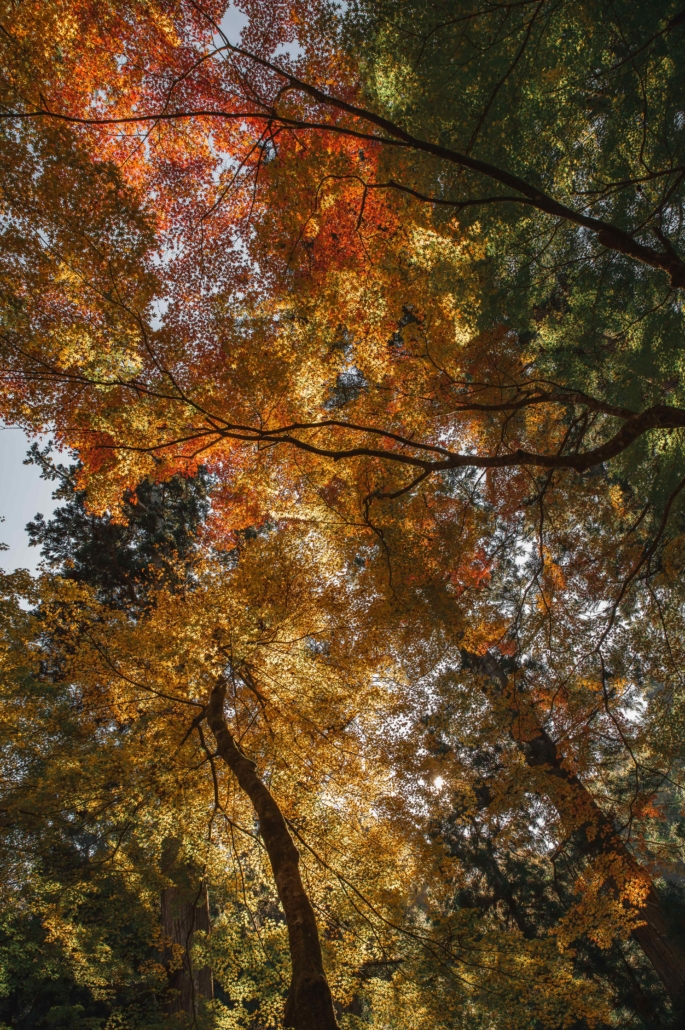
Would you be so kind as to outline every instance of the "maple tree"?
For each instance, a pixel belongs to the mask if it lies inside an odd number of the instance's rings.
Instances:
[[[681,754],[679,633],[682,499],[680,332],[682,286],[682,14],[674,3],[653,11],[630,3],[445,4],[254,4],[238,45],[222,34],[223,4],[47,4],[14,12],[3,36],[3,174],[4,418],[54,432],[80,454],[79,481],[93,510],[121,517],[123,496],[147,477],[162,482],[206,465],[214,483],[206,546],[237,547],[243,533],[275,531],[284,560],[363,579],[366,604],[301,573],[322,612],[356,634],[337,660],[351,671],[355,651],[373,667],[373,644],[415,684],[432,668],[446,671],[441,769],[496,850],[513,824],[517,848],[539,863],[542,844],[524,832],[535,796],[551,855],[572,848],[579,868],[575,896],[554,930],[562,948],[583,937],[601,948],[629,935],[639,943],[677,1008],[685,986],[685,955],[652,882],[657,870],[676,867]],[[291,863],[284,903],[291,931],[305,911],[307,945],[299,956],[320,988],[332,1026],[312,909],[297,882],[295,847],[283,822],[270,844],[276,881]],[[418,690],[407,710],[413,732],[397,740],[385,766],[418,798],[431,751],[419,716],[435,702]],[[202,703],[223,756],[256,804],[271,803],[232,745],[221,685],[206,679]],[[162,596],[123,650],[133,665],[175,635],[174,600]],[[214,639],[210,615],[182,645],[190,653]],[[334,688],[314,706],[334,713],[342,695]],[[473,749],[497,754],[482,776]],[[107,621],[109,647],[120,646],[118,624]],[[298,1026],[324,1017],[288,1012]]]
[[[456,924],[439,925],[440,897],[456,888],[468,891],[469,862],[461,874],[458,866],[447,876],[440,848],[432,861],[439,860],[433,883],[427,872],[432,866],[419,832],[423,821],[416,825],[417,813],[412,810],[421,796],[431,805],[430,820],[444,807],[426,788],[426,773],[437,765],[456,787],[451,805],[457,820],[455,832],[465,832],[470,822],[463,819],[466,810],[480,822],[486,801],[486,820],[495,832],[495,841],[503,833],[512,847],[506,816],[534,784],[523,783],[515,767],[506,773],[507,756],[500,747],[497,771],[490,770],[490,793],[500,796],[487,798],[488,768],[487,752],[492,746],[492,714],[485,712],[485,723],[479,735],[475,712],[478,690],[461,694],[471,718],[460,720],[454,709],[460,693],[454,689],[453,673],[446,671],[441,687],[451,712],[437,708],[427,723],[424,716],[436,684],[431,676],[427,692],[412,688],[408,697],[398,697],[396,682],[391,700],[397,722],[409,719],[414,727],[409,734],[401,732],[395,741],[387,740],[388,722],[378,682],[370,683],[372,699],[360,689],[363,669],[359,667],[349,700],[359,712],[364,728],[342,724],[328,737],[317,760],[313,760],[317,741],[316,724],[322,714],[331,715],[330,697],[323,706],[321,679],[330,662],[349,678],[351,651],[361,657],[362,641],[350,647],[349,640],[322,639],[320,647],[308,632],[300,659],[297,654],[303,638],[293,632],[293,618],[305,620],[303,628],[321,634],[321,610],[334,614],[335,604],[322,604],[321,585],[295,584],[295,591],[284,589],[283,560],[301,579],[301,554],[287,558],[293,539],[286,544],[282,534],[273,530],[265,535],[246,538],[240,560],[233,551],[228,561],[218,556],[219,566],[201,589],[181,598],[176,586],[171,594],[159,596],[147,621],[139,622],[139,599],[138,590],[102,594],[100,561],[92,565],[93,582],[112,614],[82,585],[89,566],[80,565],[78,579],[47,581],[43,589],[44,608],[36,626],[35,640],[38,682],[26,678],[27,647],[26,614],[17,611],[20,633],[14,629],[9,668],[5,663],[6,739],[4,750],[9,769],[28,769],[23,784],[10,775],[14,788],[3,822],[16,850],[19,832],[24,838],[19,853],[28,858],[36,848],[35,833],[39,833],[38,855],[49,855],[53,898],[55,871],[56,844],[66,827],[72,843],[87,851],[70,871],[69,852],[62,859],[62,876],[67,872],[68,904],[50,905],[50,889],[47,897],[52,946],[77,938],[81,965],[80,982],[93,986],[104,1008],[115,984],[102,983],[103,970],[97,946],[111,948],[110,942],[95,932],[86,907],[74,905],[74,897],[86,888],[86,901],[94,896],[93,878],[101,880],[100,866],[108,871],[111,862],[123,881],[110,904],[114,905],[113,931],[121,936],[118,913],[123,884],[142,908],[139,919],[149,938],[156,939],[155,901],[170,872],[164,856],[171,816],[175,834],[184,825],[187,854],[203,864],[208,860],[203,828],[217,799],[199,734],[195,748],[179,757],[178,744],[192,727],[191,714],[183,716],[193,695],[187,692],[199,674],[211,684],[216,660],[210,657],[219,642],[216,631],[230,618],[233,647],[241,645],[235,631],[248,614],[247,663],[240,666],[249,686],[237,679],[239,701],[234,716],[239,733],[246,729],[250,752],[272,768],[271,779],[279,768],[278,797],[291,810],[298,843],[313,845],[317,858],[307,877],[311,889],[312,879],[323,858],[327,882],[317,900],[317,911],[327,916],[323,924],[338,928],[326,947],[338,951],[337,960],[358,970],[356,980],[334,978],[337,997],[358,999],[360,990],[373,999],[373,1013],[382,1020],[388,1009],[383,990],[384,982],[364,984],[374,964],[399,963],[404,976],[393,986],[401,1020],[404,1005],[421,1006],[428,1026],[446,1014],[428,1003],[419,986],[426,975],[416,963],[402,946],[407,937],[432,957],[426,986],[431,998],[435,990],[435,961],[441,986],[436,999],[441,1007],[464,1004],[463,992],[455,992],[454,974],[446,977],[444,965],[455,963],[458,987],[466,980],[469,1009],[492,1010],[492,993],[498,1010],[515,1000],[514,1016],[506,1015],[507,1025],[529,1025],[530,1018],[553,1018],[568,1009],[576,1015],[598,1016],[603,1010],[599,997],[587,995],[587,981],[575,982],[563,960],[554,970],[556,945],[531,938],[528,944],[517,936],[508,942],[509,930],[499,941],[489,920],[468,930],[474,914],[474,904],[459,905]],[[278,1001],[280,983],[257,977],[245,983],[246,942],[238,940],[233,946],[241,971],[235,970],[222,922],[213,928],[220,940],[213,946],[212,965],[234,998],[248,998],[256,987],[263,1016],[268,1019]],[[378,842],[366,840],[360,856],[360,842],[349,823],[350,803],[355,796],[365,814],[367,804],[373,801],[376,825],[382,810],[396,825],[389,837],[390,826],[379,826],[387,874],[396,882],[399,868],[408,876],[388,912],[388,891],[373,884],[379,863]],[[126,994],[136,983],[145,1026],[154,1016],[144,995],[163,994],[159,961],[148,957],[149,967],[133,973],[133,983],[116,985],[118,1003],[126,1005]],[[361,795],[354,786],[360,776],[350,765],[350,753],[358,754],[367,737],[368,765],[378,772],[383,757],[396,776],[402,769],[403,786],[389,791],[387,781],[380,784],[381,793],[372,790],[368,770]],[[64,531],[71,517],[73,538],[83,547],[84,526],[90,526],[94,541],[102,538],[109,521],[85,516],[82,508],[73,516],[73,504],[57,516],[45,537],[49,545],[59,527]],[[338,784],[338,805],[344,805],[345,825],[334,832],[330,809],[320,825],[321,813],[311,809],[311,792],[318,775],[323,777],[327,802],[330,806],[332,783]],[[348,949],[341,946],[339,934],[352,933],[357,945],[366,921],[350,925],[360,905],[370,905],[365,915],[380,918],[373,934],[351,961]],[[431,929],[427,931],[422,913],[401,925],[407,898],[416,892],[416,878],[431,898]],[[239,830],[250,826],[239,797],[224,782],[219,769],[218,781],[229,797],[218,796]],[[211,895],[225,896],[228,881],[225,852],[220,846],[210,886]],[[622,920],[620,909],[608,912],[604,910],[588,912],[590,932],[612,932],[607,915]],[[348,591],[336,601],[344,632],[350,633],[350,616],[357,608],[352,594]],[[353,895],[351,911],[348,902],[341,913],[329,895],[333,884],[344,894],[359,884],[361,897]],[[395,945],[390,955],[377,952],[379,931],[388,934],[387,921],[395,924],[384,946]],[[157,546],[164,547],[164,538],[142,512],[142,528],[157,537]],[[522,966],[538,998],[525,995],[520,984]],[[294,731],[304,715],[304,748],[295,747]],[[456,741],[449,724],[456,719],[457,726],[470,725],[469,740],[458,729]],[[477,997],[484,987],[473,975],[481,968],[489,986],[484,998]],[[517,819],[517,854],[525,854],[526,845],[520,836],[523,827]],[[378,647],[371,657],[371,676],[377,680],[379,657]],[[358,567],[356,591],[365,597],[366,583]],[[75,718],[81,725],[77,741],[70,740],[70,728]],[[369,833],[368,814],[362,817],[362,843]],[[417,864],[409,861],[408,844],[418,849]],[[403,814],[398,802],[403,796],[410,801],[410,811]],[[166,816],[159,809],[160,799],[174,806]],[[304,783],[298,772],[298,753],[304,758]],[[204,780],[196,781],[198,761],[205,766]],[[532,859],[539,858],[535,840],[528,842]],[[266,665],[259,652],[266,648],[273,650]],[[263,712],[266,705],[266,722],[260,726],[255,714]],[[309,717],[302,707],[308,693],[311,697]],[[36,746],[38,768],[27,758]],[[29,740],[17,730],[25,726],[32,730]],[[261,904],[258,890],[252,902],[258,913]],[[350,856],[357,855],[355,876],[350,868]],[[128,539],[119,537],[121,549],[127,554]],[[332,570],[336,591],[340,594],[340,580]],[[128,1019],[135,1018],[130,1001],[126,1009]],[[155,706],[145,703],[148,698],[154,702],[156,688],[160,691]],[[17,879],[16,873],[4,877],[8,885]],[[225,647],[219,649],[219,662],[225,662]],[[105,892],[112,889],[110,875],[103,886]],[[106,892],[99,911],[107,913]],[[69,559],[60,571],[70,576]],[[336,969],[338,964],[329,950],[329,963]],[[132,599],[122,613],[122,597]],[[504,827],[497,833],[497,823],[504,815]],[[502,978],[493,992],[493,975]],[[64,697],[60,705],[56,703],[55,690]],[[46,826],[42,826],[46,811],[52,814]],[[239,899],[246,886],[235,885]],[[336,746],[348,738],[341,755]],[[152,801],[152,811],[146,812],[146,798]],[[38,907],[44,920],[46,901]],[[344,872],[340,867],[340,854],[345,855]],[[648,1005],[659,1003],[647,993]],[[395,747],[405,752],[399,762]],[[18,661],[21,677],[12,672]],[[279,735],[285,734],[284,746],[279,746]],[[239,590],[241,582],[251,601]],[[145,576],[145,567],[132,567]],[[52,759],[46,762],[46,744]],[[303,845],[303,857],[312,857]],[[283,625],[283,610],[290,616]],[[138,947],[146,948],[144,935]],[[79,702],[74,709],[74,690]],[[265,546],[270,558],[263,560]],[[304,567],[317,567],[310,560]],[[115,753],[109,754],[108,739]],[[128,738],[124,755],[120,750]],[[289,656],[284,670],[284,653]],[[76,773],[80,787],[72,780]],[[231,833],[232,849],[237,846]],[[233,599],[228,611],[227,598]],[[426,742],[417,748],[418,739]]]
[[[132,1019],[155,1020],[154,997],[163,994],[163,970],[144,942],[159,942],[154,899],[171,875],[167,854],[170,826],[191,863],[203,867],[211,896],[225,904],[210,937],[212,968],[235,1002],[258,993],[260,1018],[269,1021],[284,989],[283,979],[246,970],[245,916],[257,921],[259,940],[279,970],[284,964],[282,932],[265,904],[263,860],[243,797],[224,776],[203,732],[204,706],[195,700],[229,667],[234,734],[265,769],[302,851],[308,889],[326,932],[324,938],[335,995],[343,1008],[369,998],[375,1019],[398,1018],[411,998],[427,1027],[458,1004],[486,1011],[517,1001],[511,1026],[570,1013],[590,1016],[603,1008],[552,941],[524,942],[473,922],[473,912],[440,910],[446,886],[449,895],[458,867],[444,880],[449,864],[442,848],[431,846],[414,805],[426,788],[415,782],[405,805],[391,783],[393,741],[386,741],[389,714],[410,719],[417,699],[385,694],[377,676],[388,656],[373,642],[356,640],[357,663],[351,667],[349,614],[365,587],[363,579],[347,590],[335,624],[330,621],[341,601],[322,605],[322,579],[303,583],[301,567],[278,532],[246,540],[239,560],[195,567],[194,586],[184,593],[162,589],[142,620],[137,599],[123,611],[119,597],[104,605],[86,584],[61,577],[43,579],[36,617],[17,609],[6,621],[3,693],[5,700],[3,831],[14,847],[2,849],[11,865],[3,881],[21,884],[46,926],[52,947],[69,946],[81,968],[77,982],[89,986],[103,1009],[114,1004]],[[137,913],[138,939],[121,927],[121,896],[125,892]],[[407,902],[421,892],[434,899],[428,912]],[[6,586],[26,591],[37,601],[36,588],[19,581]],[[123,938],[123,956],[112,948],[111,934]],[[390,986],[382,974],[398,968],[399,981]],[[226,844],[238,867],[226,868]],[[256,884],[248,869],[263,867]],[[435,970],[442,988],[434,998]],[[197,999],[196,1017],[207,1016]],[[105,925],[93,924],[93,908]]]

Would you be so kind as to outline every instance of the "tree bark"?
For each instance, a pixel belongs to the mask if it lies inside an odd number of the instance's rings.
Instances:
[[[228,728],[224,715],[225,686],[220,684],[213,688],[206,711],[207,721],[216,741],[217,752],[233,772],[240,786],[249,797],[259,821],[260,832],[268,854],[287,925],[292,966],[292,977],[285,1008],[284,1025],[299,1030],[338,1030],[329,986],[324,972],[321,948],[314,911],[304,888],[299,871],[299,856],[279,807],[268,789],[256,773],[256,766],[237,746]]]
[[[580,779],[565,768],[556,744],[543,728],[539,728],[536,734],[531,740],[517,741],[529,766],[542,768],[548,775],[565,784],[572,791],[577,804],[579,799],[586,817],[584,822],[595,830],[593,835],[583,834],[580,850],[589,856],[597,853],[614,854],[622,859],[628,871],[636,877],[649,882],[649,891],[645,902],[639,915],[646,923],[634,929],[632,935],[652,965],[673,1003],[679,1008],[685,1003],[685,953],[670,937],[667,922],[657,890],[650,876],[630,851],[594,798]]]
[[[573,797],[575,810],[583,813],[582,823],[586,828],[591,826],[595,832],[582,834],[581,851],[588,856],[602,854],[620,857],[629,871],[638,878],[649,883],[647,898],[639,913],[645,924],[633,930],[632,935],[651,964],[678,1012],[685,1007],[685,952],[669,935],[668,924],[657,890],[650,876],[630,851],[593,796],[579,777],[566,769],[556,744],[544,728],[537,724],[532,736],[524,738],[516,734],[512,726],[512,736],[530,767],[542,769],[550,779],[550,799],[561,812],[560,792]],[[462,652],[463,666],[496,681],[504,692],[508,684],[507,674],[495,657],[490,654],[482,657]]]
[[[176,887],[163,889],[161,901],[162,927],[165,937],[183,948],[183,960],[181,966],[169,972],[169,986],[172,994],[168,1007],[169,1014],[184,1011],[192,1015],[196,1009],[196,997],[201,996],[208,999],[213,999],[213,986],[211,969],[207,966],[194,970],[189,953],[194,931],[210,932],[210,925],[207,893],[203,886],[194,891]],[[164,963],[170,965],[173,957],[169,948]]]

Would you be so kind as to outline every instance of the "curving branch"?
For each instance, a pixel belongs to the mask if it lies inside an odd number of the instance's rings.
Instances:
[[[14,381],[18,375],[29,380],[61,381],[76,386],[115,386],[133,392],[139,397],[182,405],[193,412],[200,424],[190,424],[182,435],[147,444],[99,443],[97,449],[129,451],[154,454],[198,442],[203,450],[216,446],[221,440],[233,440],[265,448],[285,445],[336,462],[361,457],[368,457],[420,470],[419,482],[429,475],[459,468],[496,469],[526,467],[585,472],[617,457],[648,432],[655,430],[675,430],[685,428],[685,409],[659,404],[638,412],[601,401],[581,391],[560,388],[524,390],[514,386],[519,394],[493,403],[473,402],[455,405],[449,415],[508,414],[535,405],[584,405],[587,409],[622,421],[623,425],[606,441],[585,451],[541,453],[520,448],[490,455],[456,452],[442,445],[419,441],[389,430],[340,419],[326,419],[309,422],[295,422],[269,429],[229,421],[186,395],[171,377],[172,390],[168,391],[140,380],[86,377],[82,373],[65,371],[16,346],[17,354],[37,364],[36,372],[7,370],[0,375]],[[360,438],[371,437],[388,446],[370,446],[366,443],[348,447],[324,446],[302,436],[327,430],[342,430]]]
[[[477,174],[514,192],[515,196],[489,197],[476,201],[468,199],[450,202],[454,206],[470,206],[476,203],[518,202],[532,207],[557,219],[589,230],[605,248],[667,273],[674,288],[685,289],[685,262],[670,244],[659,250],[640,242],[630,233],[602,219],[594,217],[560,202],[540,187],[494,164],[419,137],[381,115],[329,93],[258,55],[227,41],[214,52],[229,51],[277,75],[289,85],[285,92],[300,91],[323,107],[351,116],[360,123],[382,131],[382,136],[374,131],[364,131],[349,125],[291,117],[265,104],[261,110],[234,111],[219,109],[167,110],[168,100],[161,111],[120,117],[81,117],[40,107],[25,111],[9,110],[0,111],[0,120],[24,120],[47,118],[91,127],[205,118],[239,121],[264,121],[277,132],[279,128],[296,131],[325,132],[369,141],[385,146],[396,146],[424,153]],[[402,187],[405,192],[413,192],[410,187]],[[419,195],[418,199],[436,201]],[[284,94],[281,90],[275,102]]]
[[[150,453],[166,450],[192,440],[206,440],[211,447],[223,439],[230,439],[265,447],[288,445],[316,456],[338,461],[361,457],[375,458],[423,470],[428,474],[459,468],[501,469],[526,466],[550,469],[567,469],[583,473],[618,456],[649,431],[660,429],[671,430],[685,428],[685,410],[664,405],[655,405],[640,413],[625,416],[624,425],[607,441],[586,451],[546,454],[526,450],[522,448],[499,454],[487,455],[456,453],[444,447],[414,441],[392,432],[337,420],[295,424],[270,430],[234,424],[216,418],[211,428],[194,427],[181,437],[149,445],[99,445],[105,449],[126,450]],[[376,436],[407,449],[433,452],[441,456],[432,459],[400,450],[362,445],[345,448],[326,447],[302,439],[294,432],[317,431],[329,427],[335,427],[362,434]],[[486,407],[488,411],[506,410],[507,405]]]
[[[481,175],[519,193],[539,210],[565,221],[577,224],[593,232],[601,245],[668,273],[675,288],[685,288],[685,263],[670,246],[663,253],[638,242],[631,234],[603,220],[586,215],[561,203],[536,186],[502,168],[416,136],[395,123],[367,109],[350,103],[324,91],[263,58],[228,42],[226,48],[252,61],[287,80],[292,88],[302,91],[318,103],[351,115],[384,131],[393,140]],[[345,131],[344,127],[330,126],[335,131]],[[378,137],[378,142],[385,143],[390,141]]]

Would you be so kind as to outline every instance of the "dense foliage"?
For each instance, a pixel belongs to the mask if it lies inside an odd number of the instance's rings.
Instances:
[[[132,1026],[187,1020],[212,1027],[552,1028],[677,1027],[685,1004],[683,576],[685,557],[682,348],[685,228],[685,17],[675,0],[652,6],[633,0],[526,0],[522,2],[253,0],[239,36],[222,0],[53,1],[0,4],[0,256],[2,417],[77,453],[70,470],[32,450],[65,506],[28,528],[45,559],[41,576],[5,578],[3,684],[4,1019],[10,1026]],[[167,914],[199,910],[204,898],[212,926],[179,936]]]

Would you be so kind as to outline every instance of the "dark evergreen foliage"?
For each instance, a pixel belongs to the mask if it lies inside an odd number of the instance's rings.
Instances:
[[[203,469],[194,477],[175,476],[165,483],[143,482],[125,496],[122,507],[125,522],[114,521],[109,514],[98,516],[88,511],[85,492],[78,489],[76,483],[78,464],[66,467],[51,460],[49,447],[42,451],[34,443],[26,461],[40,466],[42,478],[58,482],[54,497],[65,502],[47,521],[40,513],[27,526],[31,546],[40,546],[43,559],[51,569],[68,578],[93,585],[109,603],[123,606],[141,602],[149,585],[161,575],[167,583],[180,580],[179,565],[188,569],[196,544],[197,533],[209,512],[209,477]]]

